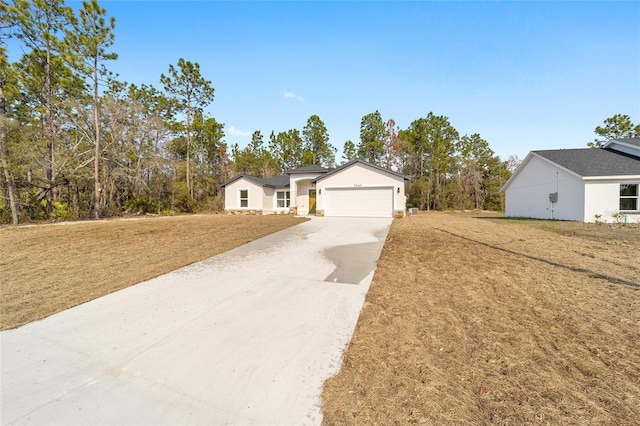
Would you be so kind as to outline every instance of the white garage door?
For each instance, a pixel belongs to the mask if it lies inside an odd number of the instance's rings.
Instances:
[[[325,216],[371,217],[393,217],[393,188],[389,187],[383,188],[375,187],[359,188],[327,188],[324,201],[325,205]]]

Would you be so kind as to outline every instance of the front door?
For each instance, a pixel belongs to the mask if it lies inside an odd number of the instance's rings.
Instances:
[[[309,214],[315,214],[316,212],[316,190],[314,189],[310,189],[308,193],[309,201]]]

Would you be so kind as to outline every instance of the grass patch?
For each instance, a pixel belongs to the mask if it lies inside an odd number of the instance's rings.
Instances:
[[[0,228],[0,244],[2,251],[0,262],[0,275],[2,279],[0,290],[0,330],[10,329],[44,317],[223,252],[272,233],[300,223],[305,220],[288,215],[252,216],[205,215],[80,222]]]
[[[325,425],[484,424],[635,424],[640,416],[640,267],[637,261],[640,244],[633,236],[636,229],[625,229],[622,235],[602,235],[599,225],[577,226],[570,222],[482,220],[463,214],[429,212],[393,222],[352,340],[345,352],[340,373],[326,382],[322,398]],[[569,235],[562,234],[563,226],[571,226]]]
[[[569,236],[597,240],[623,240],[640,241],[640,223],[630,223],[626,224],[620,223],[585,223],[573,221],[567,221],[548,219],[541,219],[519,218],[496,217],[495,215],[488,215],[486,216],[475,216],[479,218],[493,220],[499,223],[519,224],[565,236]]]

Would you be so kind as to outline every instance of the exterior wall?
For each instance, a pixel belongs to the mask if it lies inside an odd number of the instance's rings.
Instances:
[[[295,207],[298,215],[305,215],[309,214],[309,202],[308,191],[315,188],[315,186],[311,184],[311,180],[315,179],[320,174],[316,173],[312,173],[308,174],[294,174],[290,175],[291,206],[293,208]]]
[[[262,208],[263,214],[273,214],[275,211],[275,191],[273,188],[265,187],[263,190],[263,204]]]
[[[225,187],[225,211],[249,211],[253,210],[258,211],[263,211],[263,193],[264,195],[263,187],[243,179],[239,179]],[[240,207],[239,193],[240,189],[247,189],[249,193],[248,207],[244,208]]]
[[[585,200],[584,187],[584,180],[550,163],[533,155],[515,177],[506,191],[506,201],[505,216],[510,217],[520,217],[584,221],[585,214],[584,209]],[[558,201],[554,203],[549,202],[549,194],[558,192]]]
[[[265,196],[263,214],[287,214],[291,213],[295,214],[296,210],[293,206],[293,201],[292,194],[289,188],[265,188]],[[277,192],[281,191],[286,191],[290,192],[290,207],[277,208]]]
[[[406,208],[405,186],[403,178],[393,175],[357,163],[339,172],[317,182],[316,189],[318,190],[317,194],[316,209],[318,215],[323,214],[325,209],[324,197],[326,194],[325,188],[378,187],[382,187],[389,186],[393,187],[394,205],[394,212],[404,215]]]
[[[628,183],[633,184],[640,184],[640,180],[634,179],[628,180],[623,179],[619,180],[595,180],[587,182],[585,188],[585,209],[584,222],[596,222],[596,215],[601,215],[598,220],[603,222],[612,223],[617,222],[613,215],[619,212],[620,202],[620,184]],[[640,214],[628,213],[623,213],[623,220],[630,223],[636,223],[640,221]]]
[[[310,207],[308,191],[315,188],[310,182],[310,180],[305,181],[298,181],[296,195],[294,203],[293,192],[292,195],[292,203],[297,207],[298,215],[305,215],[309,214],[309,209]]]

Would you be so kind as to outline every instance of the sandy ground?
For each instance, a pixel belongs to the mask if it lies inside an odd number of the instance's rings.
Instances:
[[[394,221],[387,240],[353,338],[345,353],[340,374],[326,382],[323,396],[325,425],[408,424],[584,424],[635,425],[640,415],[640,229],[617,229],[580,224],[535,222],[477,218],[470,215],[433,212]]]

